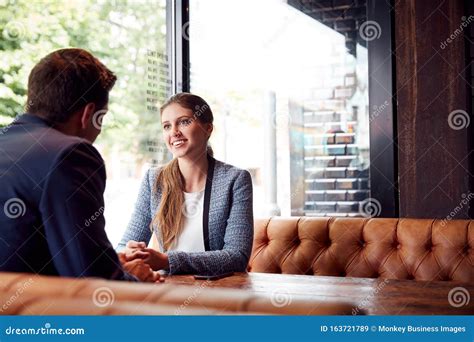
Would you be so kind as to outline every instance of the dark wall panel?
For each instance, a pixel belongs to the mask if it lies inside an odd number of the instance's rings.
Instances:
[[[471,131],[472,126],[456,129],[469,119],[473,125],[468,103],[469,75],[466,67],[464,31],[470,29],[462,26],[463,17],[466,13],[463,0],[434,0],[430,1],[398,0],[395,4],[396,95],[398,100],[398,125],[400,212],[400,217],[409,217],[444,218],[449,215],[455,218],[468,218],[469,208],[462,200],[469,196],[473,178],[469,163]]]

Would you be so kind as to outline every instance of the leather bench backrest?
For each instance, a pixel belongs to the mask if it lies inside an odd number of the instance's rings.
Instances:
[[[247,271],[255,272],[335,276],[425,280],[437,280],[474,282],[474,224],[469,220],[455,220],[449,221],[424,219],[342,218],[326,218],[294,217],[288,218],[275,217],[264,219],[256,219],[253,250]]]

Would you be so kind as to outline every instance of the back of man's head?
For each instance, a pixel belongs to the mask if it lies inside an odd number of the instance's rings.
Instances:
[[[115,83],[117,77],[96,58],[86,50],[75,48],[68,48],[55,51],[44,57],[32,70],[29,76],[28,87],[27,109],[29,113],[40,116],[54,123],[66,123],[73,114],[89,103],[94,103],[97,110],[104,108],[108,102],[108,95]]]

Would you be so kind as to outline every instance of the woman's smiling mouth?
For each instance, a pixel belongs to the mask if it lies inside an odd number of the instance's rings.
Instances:
[[[180,140],[175,140],[171,145],[176,148],[181,146],[188,140],[184,139],[178,139]]]

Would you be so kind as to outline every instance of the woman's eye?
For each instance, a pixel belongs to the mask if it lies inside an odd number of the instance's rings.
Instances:
[[[163,127],[164,130],[169,130],[170,126],[169,124],[165,125]]]
[[[189,119],[185,119],[181,121],[180,120],[180,125],[182,126],[186,126],[190,125],[192,121]]]

